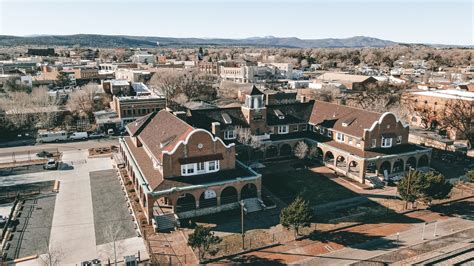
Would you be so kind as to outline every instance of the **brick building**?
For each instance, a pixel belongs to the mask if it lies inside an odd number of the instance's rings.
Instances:
[[[170,112],[163,110],[148,115],[126,126],[129,136],[120,139],[120,150],[125,162],[125,166],[134,185],[145,213],[149,220],[158,226],[158,230],[175,226],[178,219],[188,218],[238,208],[240,199],[245,200],[246,208],[261,208],[261,176],[235,159],[235,144],[226,144],[218,137],[214,136],[206,130],[193,127]]]
[[[113,96],[112,107],[117,114],[121,121],[122,126],[134,121],[138,118],[149,114],[153,112],[159,111],[165,108],[166,104],[166,100],[163,96],[153,95],[142,95],[138,96]]]
[[[265,94],[253,86],[252,92],[244,95],[245,102],[241,107],[188,110],[188,122],[194,126],[206,129],[228,142],[236,142],[239,128],[247,128],[260,142],[261,147],[248,153],[244,150],[249,148],[242,144],[237,146],[239,157],[243,160],[253,159],[253,160],[293,156],[295,145],[300,141],[306,142],[316,157],[329,167],[342,174],[364,183],[367,177],[377,183],[376,175],[388,177],[402,173],[411,168],[430,166],[431,150],[408,143],[409,126],[404,124],[392,113],[377,113],[351,107],[317,101],[280,103],[276,104],[265,104]]]

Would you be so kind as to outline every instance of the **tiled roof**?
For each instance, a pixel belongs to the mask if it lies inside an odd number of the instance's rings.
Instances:
[[[126,125],[127,130],[128,130],[130,136],[135,136],[139,134],[144,127],[157,113],[158,112],[153,112],[151,113],[146,115]]]
[[[307,123],[311,115],[312,110],[314,102],[315,101],[311,101],[306,103],[298,103],[285,104],[267,105],[267,124],[271,126],[274,125],[281,125],[301,123]],[[283,118],[278,117],[277,112],[278,109],[284,116]]]
[[[240,107],[234,107],[230,108],[218,108],[208,109],[190,110],[191,117],[187,120],[190,124],[196,127],[202,128],[211,131],[211,124],[214,122],[219,122],[221,126],[221,129],[224,129],[227,125],[224,119],[223,114],[228,114],[232,121],[231,125],[236,126],[249,127],[242,112]]]
[[[128,147],[140,169],[145,178],[150,186],[150,190],[154,190],[163,182],[163,178],[161,174],[158,170],[153,167],[153,163],[143,147],[136,147],[133,143],[130,137],[123,137]]]
[[[334,129],[343,133],[357,137],[362,138],[364,134],[364,129],[368,129],[372,126],[374,122],[378,121],[382,114],[375,112],[365,110],[347,106],[324,102],[320,101],[315,101],[309,122],[312,124]]]

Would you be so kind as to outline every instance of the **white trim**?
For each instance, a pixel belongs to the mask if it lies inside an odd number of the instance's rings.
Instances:
[[[229,148],[235,145],[235,143],[231,143],[228,145],[227,145],[218,137],[213,136],[209,131],[202,129],[195,129],[189,133],[184,141],[179,141],[174,147],[171,151],[163,151],[162,153],[164,154],[171,155],[175,153],[178,148],[181,144],[187,145],[191,136],[195,133],[198,132],[204,132],[208,134],[214,142],[215,142],[218,140],[220,141],[225,148]]]
[[[391,112],[384,112],[380,117],[378,121],[375,121],[369,129],[364,129],[364,131],[371,131],[375,128],[377,124],[381,124],[383,120],[385,117],[386,116],[391,114],[392,115],[395,117],[397,125],[400,121],[402,125],[405,128],[409,127],[409,125],[404,123],[404,122],[397,117],[396,114],[395,114]]]

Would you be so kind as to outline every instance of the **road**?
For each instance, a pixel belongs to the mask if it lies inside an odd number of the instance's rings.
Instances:
[[[87,149],[95,147],[103,147],[113,145],[118,145],[118,138],[107,138],[103,139],[70,142],[58,143],[49,143],[39,144],[24,146],[20,146],[0,148],[0,163],[5,162],[12,162],[14,158],[16,161],[20,161],[37,158],[36,155],[37,152],[45,150],[51,152],[55,152],[57,151],[62,152],[66,151]]]

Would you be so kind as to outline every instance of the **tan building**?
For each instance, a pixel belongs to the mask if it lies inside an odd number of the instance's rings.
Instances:
[[[120,138],[120,150],[125,162],[125,166],[134,185],[140,199],[140,203],[149,221],[156,225],[158,230],[174,227],[178,219],[188,218],[239,208],[239,201],[243,199],[248,209],[257,206],[259,210],[264,207],[261,201],[261,176],[235,159],[235,144],[226,144],[219,138],[214,136],[206,130],[194,128],[170,112],[163,110],[146,116],[126,126],[130,136]]]
[[[370,76],[357,75],[353,75],[342,73],[327,72],[321,75],[316,79],[322,82],[335,82],[344,85],[347,89],[352,90],[363,90],[372,85],[377,84],[378,80]]]
[[[404,96],[405,98],[406,105],[409,109],[410,117],[409,115],[410,124],[414,126],[426,129],[435,130],[448,137],[453,140],[459,140],[466,139],[466,136],[461,132],[455,128],[443,124],[443,117],[453,111],[449,110],[458,104],[458,110],[469,115],[469,108],[472,112],[474,105],[474,92],[461,90],[449,89],[451,90],[431,90],[411,92]],[[466,118],[473,117],[466,114]]]

